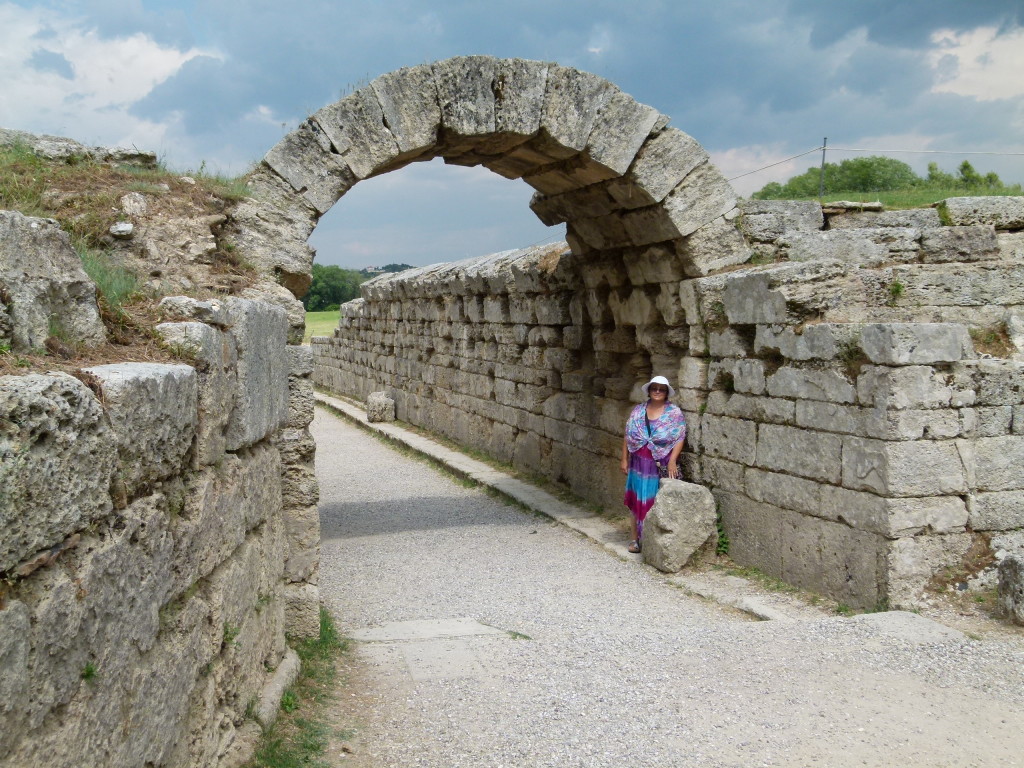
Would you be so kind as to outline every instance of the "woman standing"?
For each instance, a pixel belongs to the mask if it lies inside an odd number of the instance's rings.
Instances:
[[[622,451],[621,468],[626,477],[626,484],[624,502],[631,512],[631,539],[628,552],[640,553],[643,522],[657,494],[661,477],[678,478],[677,460],[685,441],[686,427],[682,410],[669,401],[675,392],[665,377],[655,376],[641,388],[648,399],[634,408],[627,421]]]

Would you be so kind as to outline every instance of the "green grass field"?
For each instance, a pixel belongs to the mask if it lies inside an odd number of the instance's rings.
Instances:
[[[303,343],[309,343],[311,336],[333,336],[333,331],[338,325],[340,313],[337,309],[333,311],[307,312],[306,317],[306,325]]]

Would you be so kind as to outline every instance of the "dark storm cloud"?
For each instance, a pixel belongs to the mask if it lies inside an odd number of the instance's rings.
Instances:
[[[1024,20],[1024,6],[1016,0],[859,0],[853,3],[829,3],[818,0],[791,0],[790,10],[794,16],[809,20],[812,24],[811,43],[816,46],[827,46],[844,37],[853,29],[866,28],[869,39],[884,45],[917,48],[926,46],[932,33],[943,28],[963,29],[989,25],[1005,28],[1018,25]]]

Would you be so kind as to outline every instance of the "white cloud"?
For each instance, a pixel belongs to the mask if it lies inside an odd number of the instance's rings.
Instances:
[[[773,181],[784,182],[791,177],[800,173],[820,159],[820,154],[810,154],[796,159],[786,160],[792,153],[785,150],[780,142],[775,144],[742,146],[720,151],[708,151],[712,161],[727,179],[739,176],[730,182],[739,195],[748,195]]]
[[[937,79],[931,91],[975,97],[980,100],[1006,99],[1024,95],[1024,28],[1018,28],[1000,35],[996,27],[980,27],[967,31],[940,30],[931,36],[935,47],[927,57]]]
[[[605,24],[599,24],[592,27],[586,46],[587,52],[592,55],[597,56],[607,52],[610,48],[612,44],[612,35],[610,30]]]
[[[4,126],[38,132],[70,134],[82,141],[152,148],[162,144],[172,126],[139,119],[129,114],[130,107],[175,73],[190,59],[203,55],[219,57],[217,53],[205,52],[199,49],[180,50],[160,45],[144,34],[108,38],[72,19],[58,16],[51,10],[27,9],[9,4],[0,4],[0,80],[5,84],[0,91],[0,112],[3,116]],[[62,56],[70,65],[72,76],[68,78],[51,71],[42,71],[31,67],[32,57],[41,51]]]

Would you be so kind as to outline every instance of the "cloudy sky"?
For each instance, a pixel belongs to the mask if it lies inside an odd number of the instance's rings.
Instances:
[[[821,145],[827,135],[829,147],[1024,154],[1024,2],[1020,0],[860,0],[849,4],[813,0],[511,0],[426,2],[417,0],[0,0],[0,126],[74,138],[88,144],[133,146],[154,151],[173,169],[242,174],[304,117],[384,72],[458,55],[477,54],[550,60],[599,74],[672,118],[672,124],[698,139],[742,195],[800,172],[821,160],[817,153],[745,176],[739,176]],[[444,165],[435,160],[360,183],[322,219],[312,239],[320,262],[356,268],[393,261],[424,265],[562,238],[562,228],[545,228],[528,210],[530,187],[481,170]],[[982,172],[994,170],[1007,182],[1024,182],[1024,156],[893,154],[922,172],[930,160],[951,171],[966,157]],[[829,151],[830,162],[858,154]]]

